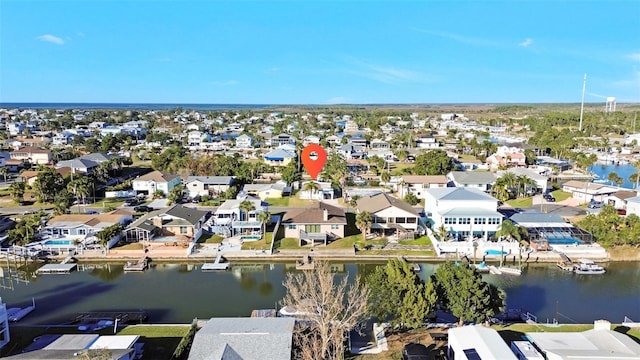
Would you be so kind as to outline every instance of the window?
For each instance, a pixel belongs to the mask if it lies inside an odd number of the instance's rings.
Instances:
[[[415,223],[417,222],[417,218],[411,217],[409,218],[407,218],[407,223]]]
[[[62,232],[63,235],[67,235],[69,234],[69,230],[67,229],[63,229]]]
[[[486,218],[474,218],[474,224],[486,224]]]
[[[396,219],[396,223],[403,224],[401,223],[405,223],[407,222],[405,217],[397,217]]]
[[[318,224],[314,225],[305,225],[305,231],[308,233],[319,233],[320,231],[320,225]]]
[[[339,230],[340,228],[340,226],[336,224],[332,224],[331,226],[331,230]]]
[[[288,225],[288,229],[294,230],[298,227],[297,226],[293,224],[289,224],[291,225]]]
[[[469,224],[471,223],[470,218],[460,218],[458,219],[459,223],[460,224]]]
[[[500,218],[489,218],[488,220],[489,222],[487,223],[494,225],[500,224]]]
[[[78,229],[77,233],[79,234],[77,235],[86,235],[86,229]]]
[[[455,224],[457,223],[456,218],[445,218],[444,220],[444,224]]]
[[[187,234],[187,227],[185,226],[181,226],[180,229],[180,234]]]

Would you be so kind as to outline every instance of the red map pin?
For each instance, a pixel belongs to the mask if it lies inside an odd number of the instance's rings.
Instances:
[[[322,170],[326,162],[327,156],[326,152],[320,145],[316,144],[310,144],[303,149],[301,155],[301,159],[304,166],[307,171],[312,179],[316,180],[318,176]]]

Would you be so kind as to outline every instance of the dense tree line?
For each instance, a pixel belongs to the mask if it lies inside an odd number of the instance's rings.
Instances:
[[[605,247],[610,246],[629,245],[637,247],[640,246],[640,219],[636,214],[631,214],[626,217],[622,217],[617,214],[617,210],[613,207],[608,205],[601,208],[601,210],[597,215],[589,214],[576,225],[589,232],[594,236],[594,240]]]

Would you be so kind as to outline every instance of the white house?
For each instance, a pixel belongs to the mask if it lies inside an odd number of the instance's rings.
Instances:
[[[479,325],[469,325],[465,326],[452,328],[448,330],[448,346],[447,353],[448,359],[457,360],[482,359],[519,360],[495,329],[490,328]]]
[[[248,135],[244,134],[239,136],[235,139],[235,142],[236,148],[243,149],[248,149],[253,148],[253,138]]]
[[[634,196],[636,197],[628,198],[626,200],[626,215],[629,216],[630,214],[634,214],[640,217],[640,196]]]
[[[432,175],[434,176],[426,175],[425,176],[419,175],[403,175],[400,179],[397,190],[400,197],[404,198],[408,193],[412,193],[420,199],[424,199],[424,190],[431,188],[440,188],[447,187],[448,179],[443,175]]]
[[[620,190],[615,193],[604,198],[605,204],[612,206],[617,209],[626,209],[628,199],[636,197],[637,193],[635,191],[625,190]]]
[[[478,189],[458,187],[448,188],[425,189],[425,212],[433,230],[438,231],[442,226],[455,239],[462,241],[470,239],[471,237],[488,239],[495,235],[502,222],[503,216],[497,210],[498,200]]]
[[[416,147],[420,149],[436,149],[440,148],[440,145],[434,137],[430,136],[420,136],[416,138]]]
[[[181,179],[180,176],[159,171],[154,171],[134,179],[132,183],[133,187],[133,190],[140,192],[145,192],[149,194],[153,194],[157,191],[162,191],[166,195],[177,185],[181,183]]]
[[[309,181],[302,184],[302,189],[299,194],[300,199],[323,200],[328,199],[334,199],[335,195],[334,189],[332,187],[330,182]],[[315,183],[319,189],[317,190],[304,190],[307,183]]]
[[[498,178],[502,177],[505,173],[510,172],[517,176],[525,176],[535,181],[537,189],[544,194],[547,190],[548,186],[548,179],[547,177],[527,168],[512,168],[505,171],[498,171],[496,174]]]
[[[224,235],[228,237],[238,234],[253,235],[261,235],[263,222],[258,221],[257,216],[259,213],[265,211],[265,207],[260,199],[249,197],[244,198],[228,200],[223,203],[215,212],[210,220],[211,228],[212,232]],[[253,210],[246,212],[239,207],[243,201],[248,201],[252,204]]]
[[[453,171],[446,175],[448,179],[453,186],[457,187],[461,187],[478,189],[485,192],[489,191],[496,180],[496,174],[489,172],[467,171]]]
[[[596,183],[571,180],[563,184],[562,189],[565,192],[572,193],[572,198],[580,200],[585,203],[592,200],[597,201],[604,201],[604,199],[620,190],[619,188]]]
[[[193,198],[197,196],[212,195],[210,194],[226,192],[235,180],[235,176],[190,176],[185,180],[184,185],[189,197]]]

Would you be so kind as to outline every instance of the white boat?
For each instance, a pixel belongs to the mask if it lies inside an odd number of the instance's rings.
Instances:
[[[520,268],[516,268],[501,266],[502,267],[498,267],[499,271],[503,274],[516,275],[521,275],[522,271]]]
[[[574,272],[577,274],[603,274],[607,271],[603,267],[590,260],[586,259],[579,259],[579,263],[574,265]]]

